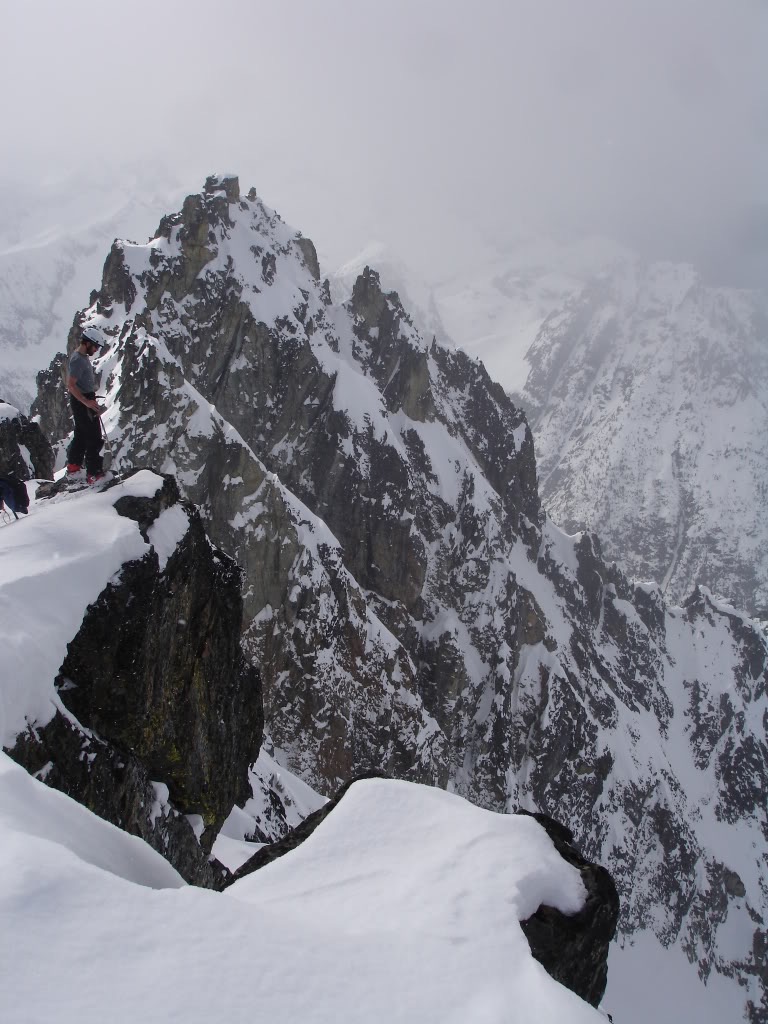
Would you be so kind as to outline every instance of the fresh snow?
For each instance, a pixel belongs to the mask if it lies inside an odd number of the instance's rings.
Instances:
[[[571,913],[582,905],[583,892],[579,873],[561,859],[535,820],[492,814],[436,789],[378,779],[357,784],[303,846],[220,894],[183,885],[173,870],[140,840],[125,835],[64,796],[51,791],[0,754],[0,967],[3,1019],[16,1024],[96,1024],[108,1019],[115,1024],[269,1020],[279,1024],[336,1024],[340,1021],[488,1024],[514,1019],[548,1024],[600,1022],[606,1018],[550,978],[532,956],[517,922],[543,902]]]
[[[0,400],[0,420],[11,420],[19,418],[20,414],[18,409],[6,402]]]
[[[0,859],[3,873],[11,869],[19,875],[1,890],[3,903],[25,876],[32,897],[35,870],[31,867],[32,861],[39,856],[59,866],[48,880],[48,870],[37,877],[38,897],[16,907],[17,927],[13,929],[4,914],[4,933],[9,938],[25,931],[24,917],[39,914],[53,894],[46,891],[49,880],[55,890],[60,888],[62,880],[76,863],[77,870],[87,874],[96,868],[98,874],[107,873],[134,885],[155,889],[181,888],[186,884],[173,867],[144,842],[103,820],[64,794],[37,781],[5,754],[0,752]],[[25,849],[30,852],[30,868],[25,868],[25,859],[15,863]],[[0,976],[8,962],[3,955],[0,959]],[[57,892],[59,898],[65,897],[65,892]],[[9,1021],[23,1018],[3,1017]]]
[[[149,529],[147,535],[158,556],[161,571],[165,570],[168,560],[188,531],[189,525],[189,518],[182,505],[176,504],[164,510]]]
[[[150,549],[134,521],[118,514],[113,506],[123,495],[153,496],[162,485],[162,478],[146,470],[104,492],[85,491],[31,504],[29,515],[0,531],[0,643],[4,673],[0,682],[0,741],[5,748],[29,725],[45,726],[62,706],[53,684],[66,653],[66,646],[78,632],[86,609],[127,561],[140,558]]]
[[[369,1021],[419,1021],[434,1013],[447,1020],[506,1021],[511,1004],[544,1021],[601,1019],[587,1005],[551,980],[533,960],[517,923],[543,902],[574,913],[585,896],[578,872],[561,859],[535,821],[492,814],[439,791],[406,783],[374,781],[357,785],[302,848],[223,894],[189,888],[157,853],[26,774],[4,755],[0,755],[0,952],[4,1016],[16,1022],[152,1021],[252,1020],[254,1013],[274,1021],[339,1021],[354,1012]],[[83,492],[33,504],[28,518],[0,534],[0,591],[4,673],[1,685],[4,746],[28,724],[44,724],[60,705],[52,681],[87,606],[123,565],[150,550],[134,521],[117,515],[113,504],[125,494],[151,496],[163,481],[146,470],[103,493]],[[263,755],[254,771],[273,775],[290,792],[295,824],[323,801]],[[165,560],[186,529],[186,514],[167,516],[159,517],[149,537]],[[243,841],[243,821],[254,821],[259,811],[249,804],[230,815],[222,838]],[[157,814],[168,804],[167,786],[155,784]],[[45,981],[40,983],[40,951],[45,950]]]
[[[4,1019],[25,1024],[97,1022],[251,1020],[334,1022],[358,1015],[367,1021],[507,1021],[512,1006],[526,1018],[546,1022],[601,1020],[600,1015],[552,980],[533,959],[518,924],[543,902],[573,914],[583,905],[584,893],[579,872],[561,859],[541,827],[531,819],[492,814],[442,791],[407,783],[376,780],[357,784],[302,848],[220,894],[188,887],[158,854],[28,774],[0,754],[0,965]],[[29,517],[0,534],[0,637],[4,652],[2,695],[4,746],[26,725],[43,725],[60,706],[52,681],[88,605],[127,562],[151,550],[134,521],[117,515],[113,505],[123,495],[153,496],[163,480],[144,471],[105,492],[85,491],[33,503]],[[293,825],[324,801],[263,754],[253,772],[287,795]],[[233,813],[221,833],[231,859],[260,809],[255,799]],[[164,560],[185,531],[186,516],[160,516],[149,538]],[[168,803],[168,787],[157,782],[154,814],[162,814]]]

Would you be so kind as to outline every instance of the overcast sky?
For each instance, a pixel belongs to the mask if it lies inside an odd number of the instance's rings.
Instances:
[[[504,244],[520,235],[603,233],[660,258],[691,259],[724,278],[756,281],[759,263],[768,274],[768,4],[763,0],[269,0],[24,0],[2,0],[0,83],[3,140],[0,179],[23,176],[31,186],[88,166],[90,177],[113,179],[126,164],[168,168],[186,192],[197,191],[210,171],[233,171],[332,258],[347,259],[372,238],[384,240],[419,267],[459,265],[479,244]]]

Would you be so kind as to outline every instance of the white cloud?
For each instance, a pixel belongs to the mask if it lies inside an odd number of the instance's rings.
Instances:
[[[365,0],[222,1],[214,8],[200,0],[136,0],[132,5],[78,0],[66,5],[40,2],[13,7],[7,34],[9,56],[0,72],[0,90],[5,96],[5,176],[23,171],[32,182],[55,166],[99,168],[113,175],[126,158],[164,160],[192,191],[216,167],[238,168],[244,185],[255,184],[266,200],[334,257],[343,258],[374,236],[392,242],[415,263],[448,262],[479,239],[523,232],[603,232],[663,256],[713,261],[724,244],[737,249],[751,210],[766,200],[768,99],[761,44],[768,28],[768,8],[757,0],[727,6],[714,0],[617,4],[612,0],[505,2],[498,0],[389,0],[386,5]]]

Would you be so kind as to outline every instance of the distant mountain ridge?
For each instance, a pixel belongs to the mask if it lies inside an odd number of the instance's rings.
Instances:
[[[602,537],[607,555],[616,559],[631,576],[658,581],[672,600],[682,601],[699,582],[755,616],[768,617],[768,525],[763,514],[768,496],[768,306],[757,293],[705,286],[691,267],[629,262],[600,277],[546,319],[527,355],[531,370],[517,398],[527,410],[535,436],[543,502],[555,520],[571,531],[589,526]]]
[[[756,1022],[765,1018],[766,857],[766,741],[768,641],[759,627],[700,588],[682,608],[667,608],[658,586],[635,586],[602,558],[596,537],[563,535],[541,508],[531,432],[522,412],[476,361],[421,336],[398,296],[383,291],[376,271],[364,267],[346,304],[334,303],[311,242],[287,227],[253,190],[242,196],[236,177],[213,178],[176,213],[164,218],[149,244],[115,243],[107,259],[100,289],[72,326],[71,345],[85,322],[102,329],[111,346],[98,364],[109,410],[105,420],[118,464],[174,472],[186,496],[201,508],[212,540],[244,567],[245,645],[263,673],[266,725],[278,761],[324,791],[372,764],[405,778],[445,786],[488,808],[539,808],[572,826],[586,855],[607,865],[620,887],[624,939],[646,932],[681,951],[713,985],[733,977],[730,1000]],[[64,396],[50,379],[35,404],[44,426],[57,422]],[[691,999],[700,988],[691,971]]]
[[[429,284],[383,250],[383,280],[409,297],[420,329],[479,358],[525,411],[534,435],[543,506],[568,533],[590,528],[599,534],[605,551],[631,578],[658,581],[671,601],[683,602],[699,582],[750,614],[768,619],[768,529],[762,515],[768,493],[768,454],[763,439],[768,433],[768,292],[712,286],[688,265],[646,260],[598,238],[575,245],[522,242],[449,279]],[[336,273],[340,294],[349,289],[358,258]]]

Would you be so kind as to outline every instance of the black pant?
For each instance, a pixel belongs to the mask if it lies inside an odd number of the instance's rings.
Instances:
[[[103,471],[103,463],[101,453],[103,445],[103,439],[100,422],[96,413],[84,405],[73,396],[69,396],[74,420],[74,435],[67,451],[68,463],[81,466],[85,455],[86,468],[89,475],[97,475]],[[86,394],[85,398],[94,398],[95,394]]]

